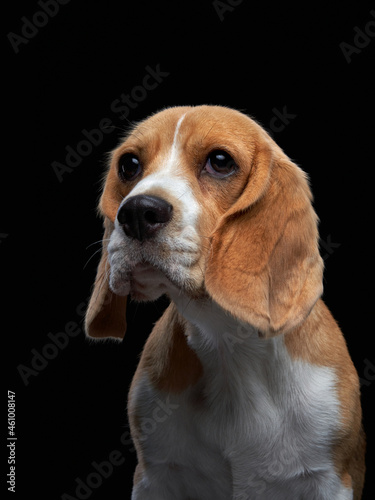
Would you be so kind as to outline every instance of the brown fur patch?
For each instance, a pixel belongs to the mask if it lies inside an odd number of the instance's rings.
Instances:
[[[163,316],[156,324],[145,346],[142,357],[141,364],[147,372],[150,380],[154,387],[161,391],[173,393],[179,393],[191,386],[196,384],[203,372],[202,366],[195,352],[188,346],[185,334],[185,321],[179,314],[172,303],[168,308]]]

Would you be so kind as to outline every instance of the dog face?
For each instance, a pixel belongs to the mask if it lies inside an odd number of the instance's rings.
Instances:
[[[169,281],[178,288],[192,294],[200,293],[204,286],[205,273],[212,235],[219,220],[233,204],[243,190],[249,174],[251,153],[236,138],[242,127],[233,123],[231,131],[226,130],[227,120],[212,113],[189,114],[189,108],[172,108],[156,115],[139,125],[114,153],[111,166],[114,182],[105,189],[102,199],[102,209],[114,223],[114,228],[108,248],[110,267],[110,288],[118,295],[130,295],[137,300],[153,300],[167,291]]]
[[[130,294],[135,300],[154,300],[164,293],[173,291],[197,298],[207,295],[235,316],[252,324],[267,336],[286,331],[300,323],[307,315],[322,291],[322,264],[317,245],[317,220],[311,205],[311,195],[304,173],[294,165],[258,124],[240,112],[219,106],[171,107],[152,116],[135,127],[112,155],[99,207],[105,219],[103,250],[95,287],[86,318],[87,332],[93,336],[123,336],[125,327],[125,297]]]

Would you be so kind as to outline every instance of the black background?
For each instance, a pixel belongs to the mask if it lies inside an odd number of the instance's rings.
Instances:
[[[42,8],[35,2],[15,2],[6,20],[3,38],[7,66],[1,78],[8,83],[3,99],[7,113],[2,116],[5,155],[2,163],[0,245],[3,319],[2,328],[6,346],[2,349],[8,389],[16,392],[16,498],[61,499],[64,493],[76,498],[77,477],[84,482],[95,469],[92,462],[103,463],[117,449],[122,463],[87,496],[94,500],[129,498],[136,455],[127,439],[126,395],[143,343],[166,304],[164,300],[145,306],[131,304],[128,314],[129,329],[122,344],[88,342],[82,333],[70,339],[44,367],[22,380],[20,366],[31,368],[35,352],[41,353],[51,341],[47,334],[61,332],[70,321],[82,326],[82,304],[87,302],[99,258],[97,241],[102,237],[101,223],[95,213],[107,153],[116,146],[128,123],[111,109],[112,102],[141,84],[149,66],[170,74],[129,112],[128,121],[137,121],[166,106],[192,104],[220,104],[237,108],[256,118],[273,136],[276,141],[311,177],[325,260],[324,298],[344,332],[352,357],[361,378],[365,428],[368,436],[368,475],[365,499],[375,498],[371,483],[375,455],[372,449],[374,413],[370,406],[374,371],[367,368],[374,361],[370,270],[372,206],[371,188],[374,152],[373,64],[375,42],[371,36],[347,61],[339,45],[344,41],[354,46],[355,26],[363,29],[371,19],[371,6],[352,2],[323,8],[313,4],[255,6],[246,0],[219,16],[214,2],[86,2],[75,0],[59,7],[59,12],[15,53],[7,37],[10,31],[22,36],[23,15],[30,20]],[[75,148],[84,138],[82,131],[95,129],[104,117],[116,125],[71,173],[64,173],[61,183],[51,165],[55,161],[65,163],[66,145]],[[285,108],[292,117],[282,130],[271,130],[283,124],[272,119]]]

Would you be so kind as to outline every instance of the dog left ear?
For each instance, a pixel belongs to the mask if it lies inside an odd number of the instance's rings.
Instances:
[[[126,329],[126,313],[127,297],[119,296],[113,293],[109,288],[109,268],[107,247],[109,239],[114,227],[113,222],[106,216],[103,224],[105,229],[103,238],[101,259],[98,268],[95,283],[86,314],[85,323],[85,328],[86,332],[89,337],[98,338],[112,337],[118,339],[123,339]]]
[[[253,162],[247,185],[240,197],[224,216],[213,237],[213,246],[206,273],[206,287],[208,292],[217,303],[240,319],[254,325],[266,337],[286,332],[303,322],[322,293],[322,280],[323,264],[318,248],[317,217],[311,204],[312,198],[306,176],[303,171],[289,160],[278,147],[270,144],[262,148]]]

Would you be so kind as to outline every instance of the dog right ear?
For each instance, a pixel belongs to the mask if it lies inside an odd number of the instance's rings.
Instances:
[[[317,217],[312,206],[312,197],[305,173],[270,143],[272,147],[259,147],[248,182],[240,197],[229,210],[214,234],[210,258],[206,272],[206,288],[211,297],[222,307],[240,319],[255,326],[265,338],[288,332],[304,321],[321,295],[323,288],[322,282],[323,262],[319,253],[318,240]]]
[[[104,224],[104,234],[102,242],[102,252],[101,259],[98,266],[94,287],[86,313],[85,322],[85,330],[88,337],[99,339],[109,337],[114,338],[119,340],[123,338],[126,330],[126,311],[127,297],[114,294],[109,287],[109,270],[108,253],[107,248],[109,239],[114,228],[113,222],[107,217],[105,217]]]

